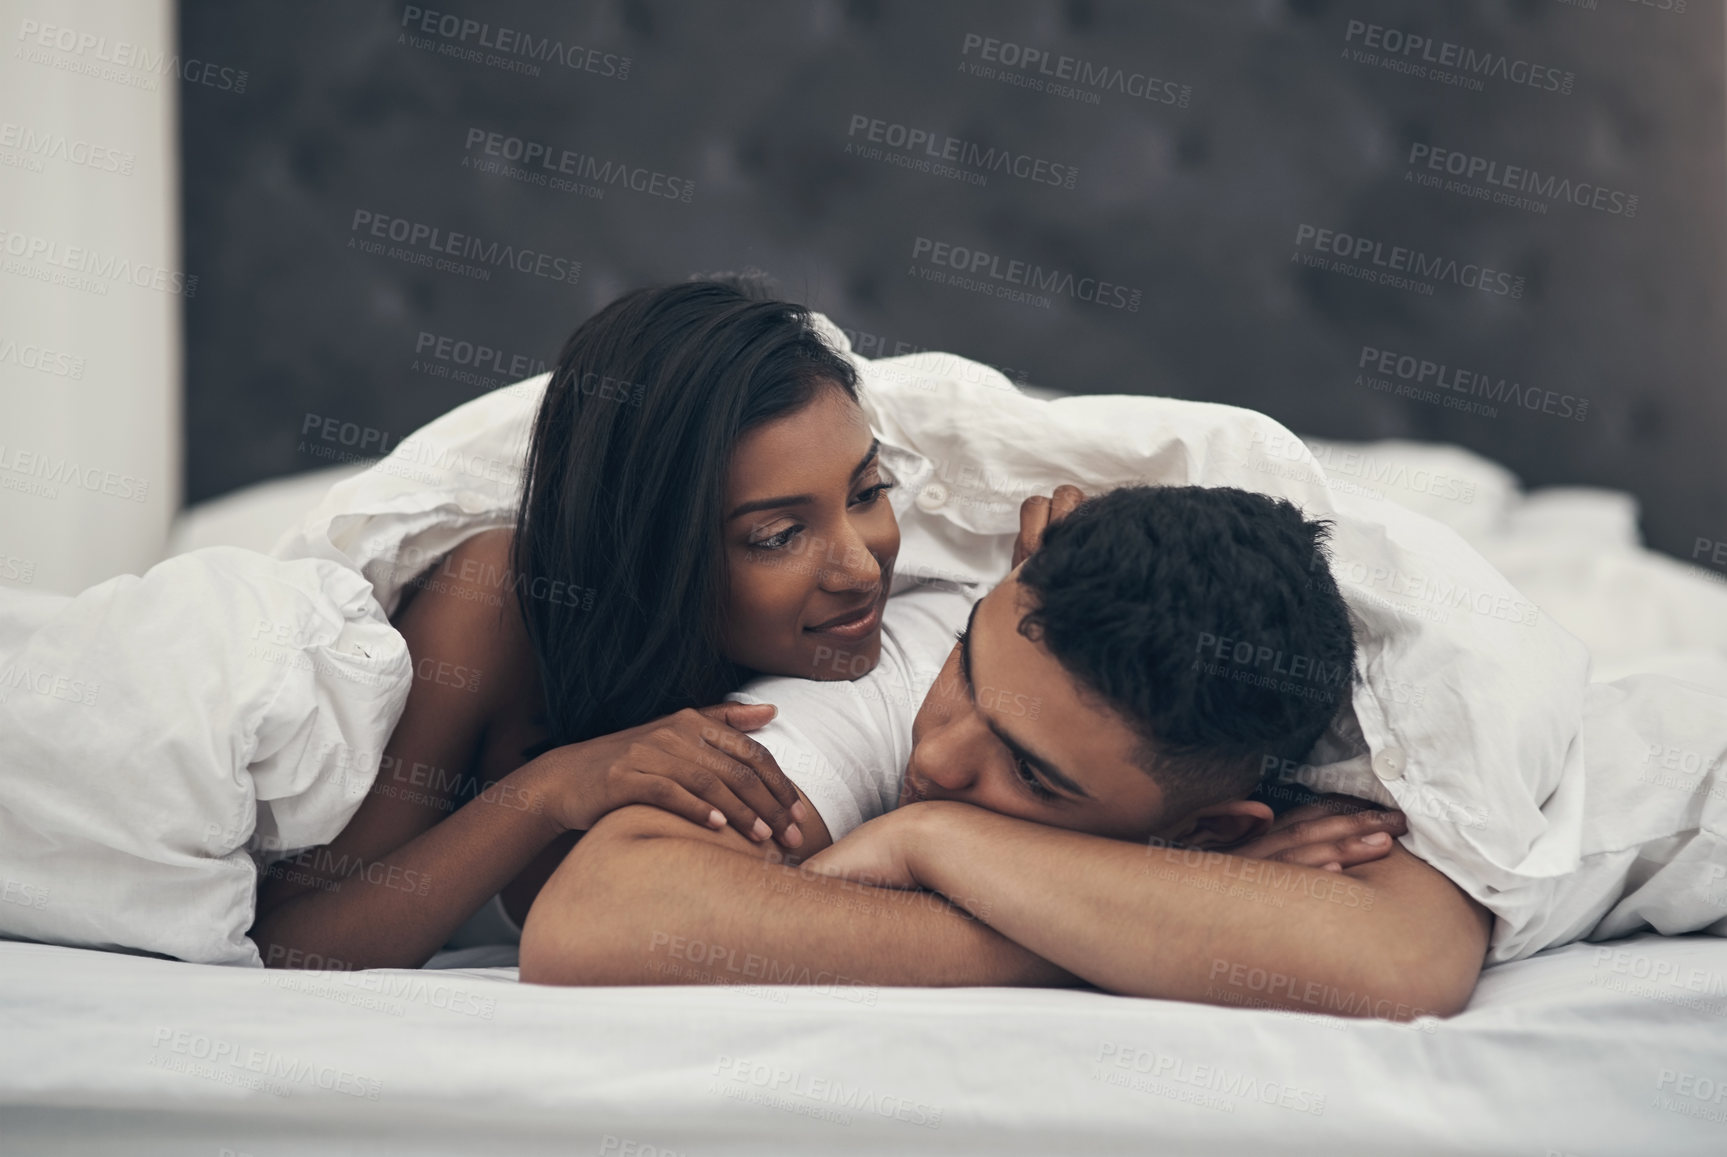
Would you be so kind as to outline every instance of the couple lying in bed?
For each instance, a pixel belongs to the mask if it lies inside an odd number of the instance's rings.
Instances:
[[[708,282],[625,296],[580,328],[565,347],[537,410],[514,524],[470,536],[406,591],[393,614],[419,670],[377,782],[425,789],[374,791],[333,845],[343,862],[380,862],[432,878],[424,897],[372,886],[370,872],[328,882],[266,871],[253,934],[267,962],[316,956],[357,967],[421,964],[477,913],[521,921],[523,979],[567,983],[733,982],[832,976],[896,984],[1091,983],[1113,992],[1401,1017],[1461,1008],[1487,952],[1491,919],[1478,880],[1454,881],[1390,839],[1406,829],[1398,812],[1311,805],[1277,819],[1261,794],[1269,769],[1324,765],[1310,751],[1331,744],[1340,767],[1368,753],[1345,751],[1357,641],[1396,630],[1344,601],[1323,553],[1321,529],[1287,503],[1215,484],[1202,440],[1182,444],[1189,486],[1123,488],[1083,504],[1071,488],[1024,503],[1016,551],[987,576],[963,564],[964,518],[906,524],[916,563],[894,580],[901,544],[886,466],[912,474],[918,457],[872,433],[852,362],[829,347],[801,310]],[[1242,678],[1240,643],[1249,657],[1275,655],[1279,678]],[[908,517],[942,505],[945,487],[931,482],[899,510]],[[1402,753],[1372,754],[1381,780]],[[756,674],[743,702],[718,703]]]

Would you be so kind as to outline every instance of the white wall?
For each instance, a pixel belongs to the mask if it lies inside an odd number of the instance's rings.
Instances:
[[[159,557],[180,494],[182,372],[177,117],[182,80],[175,70],[174,0],[0,0],[0,586],[70,592],[119,573],[144,570]],[[73,280],[71,285],[41,280],[44,275]]]

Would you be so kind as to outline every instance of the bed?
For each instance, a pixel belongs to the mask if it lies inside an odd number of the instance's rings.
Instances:
[[[0,1149],[20,1153],[218,1154],[499,1152],[564,1154],[951,1153],[955,1154],[1260,1153],[1720,1154],[1727,1126],[1727,943],[1715,938],[1642,938],[1605,945],[1580,944],[1488,971],[1464,1015],[1403,1025],[1127,999],[1076,991],[761,988],[551,989],[516,984],[514,968],[475,966],[355,974],[262,972],[20,943],[1,944]]]
[[[1061,991],[681,986],[649,989],[550,989],[518,985],[510,948],[446,951],[426,969],[348,974],[267,972],[17,942],[0,942],[0,1153],[547,1153],[643,1156],[763,1153],[1234,1153],[1717,1154],[1727,1151],[1727,940],[1645,936],[1604,944],[1578,944],[1488,970],[1463,1015],[1402,1025]],[[1600,491],[1523,492],[1500,468],[1452,447],[1323,445],[1320,459],[1337,479],[1422,508],[1454,526],[1590,647],[1602,679],[1635,670],[1667,670],[1727,690],[1727,584],[1641,548],[1628,498]],[[260,548],[346,469],[272,483],[187,513],[176,527],[169,553],[220,543]],[[1396,483],[1417,474],[1377,469],[1374,456],[1468,478],[1470,499]]]

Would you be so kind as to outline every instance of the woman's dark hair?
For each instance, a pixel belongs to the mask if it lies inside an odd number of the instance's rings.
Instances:
[[[1101,697],[1140,735],[1139,761],[1164,790],[1166,811],[1171,815],[1249,794],[1259,785],[1267,768],[1303,758],[1350,697],[1354,684],[1356,653],[1349,610],[1329,568],[1326,546],[1330,523],[1307,520],[1292,503],[1233,487],[1126,487],[1089,499],[1048,530],[1018,576],[1037,601],[1018,629],[1044,645],[1074,679]]]
[[[728,590],[721,527],[729,458],[743,432],[804,407],[829,382],[857,398],[854,366],[814,330],[806,307],[769,298],[763,282],[731,274],[714,277],[626,293],[581,325],[563,346],[535,420],[513,543],[516,598],[539,665],[550,741],[539,751],[632,727],[681,708],[713,703],[741,684],[747,674],[723,654],[720,642]]]

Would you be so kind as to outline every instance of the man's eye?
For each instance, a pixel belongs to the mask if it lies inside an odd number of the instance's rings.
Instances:
[[[1026,787],[1035,797],[1045,800],[1054,800],[1059,798],[1056,793],[1043,786],[1026,762],[1022,759],[1016,757],[1014,761],[1015,770],[1018,777]]]

